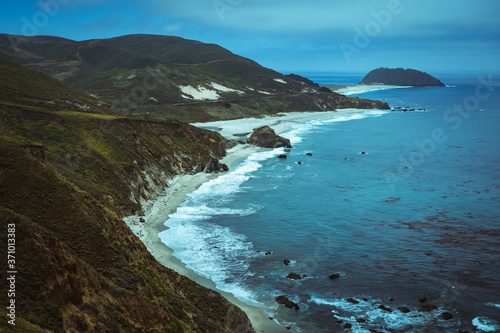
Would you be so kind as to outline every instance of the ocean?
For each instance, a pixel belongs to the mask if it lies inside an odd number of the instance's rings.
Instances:
[[[169,229],[160,233],[160,237],[189,268],[214,281],[219,289],[232,293],[246,303],[264,307],[272,319],[299,332],[500,332],[500,126],[500,75],[444,74],[436,75],[447,87],[371,89],[349,95],[386,101],[394,110],[373,110],[299,125],[281,135],[290,139],[294,148],[262,151],[237,162],[230,171],[207,183],[191,194],[165,224]],[[323,84],[355,84],[361,80],[362,74],[314,74],[307,77]],[[274,300],[282,294],[299,306],[299,310],[287,308]],[[426,312],[422,304],[434,304],[436,309]],[[301,276],[298,281],[286,277],[292,272]],[[285,160],[276,158],[282,154],[289,156]]]

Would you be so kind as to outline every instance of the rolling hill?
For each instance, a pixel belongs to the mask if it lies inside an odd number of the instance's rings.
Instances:
[[[122,114],[147,116],[158,119],[172,117],[186,121],[202,121],[222,119],[231,119],[290,111],[318,111],[349,107],[374,108],[388,107],[380,102],[367,101],[363,102],[333,93],[317,92],[316,86],[293,76],[286,76],[262,66],[251,60],[234,54],[220,46],[169,36],[147,35],[131,35],[99,40],[76,41],[50,36],[28,37],[0,34],[0,56],[29,68],[41,71],[54,77],[73,87],[93,96],[111,105]]]

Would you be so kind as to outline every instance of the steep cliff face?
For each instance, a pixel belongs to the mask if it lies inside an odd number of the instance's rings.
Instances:
[[[7,230],[7,225],[15,224],[16,244],[16,314],[22,326],[24,321],[41,328],[59,332],[132,332],[166,331],[205,332],[226,332],[251,331],[246,316],[218,294],[200,286],[157,263],[140,241],[116,215],[107,209],[95,198],[66,181],[49,163],[34,156],[29,148],[16,142],[0,139],[0,150],[2,157],[0,164],[1,185],[0,200],[0,218],[2,231]],[[244,327],[227,327],[230,312],[232,316],[241,317]],[[1,308],[0,327],[5,330],[13,327],[6,324],[5,306]],[[7,304],[6,293],[2,293],[0,297],[2,304]]]
[[[227,142],[218,134],[175,121],[162,122],[99,114],[102,105],[91,97],[79,94],[66,87],[59,91],[49,77],[20,68],[7,62],[0,62],[0,81],[8,81],[2,74],[15,72],[28,78],[32,75],[38,79],[36,87],[21,79],[0,87],[0,209],[1,247],[7,248],[7,226],[15,225],[15,268],[17,272],[15,288],[16,327],[7,323],[7,304],[10,300],[6,292],[0,293],[0,331],[9,332],[254,332],[247,317],[241,310],[228,302],[219,294],[203,287],[159,264],[120,218],[140,210],[142,201],[152,197],[165,186],[170,176],[186,172],[215,171],[222,167],[217,160],[225,154]],[[8,290],[7,281],[2,274],[0,290]],[[46,96],[39,90],[52,85],[52,93]],[[76,104],[83,106],[77,109],[64,107]],[[63,95],[65,103],[58,103]]]

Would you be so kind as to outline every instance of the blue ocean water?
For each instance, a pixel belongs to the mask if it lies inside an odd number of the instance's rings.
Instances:
[[[417,332],[500,331],[500,161],[498,149],[500,142],[500,76],[482,75],[438,75],[447,87],[393,89],[359,94],[363,98],[385,100],[392,108],[423,109],[419,112],[406,112],[374,110],[303,124],[282,135],[291,139],[294,148],[268,150],[255,154],[233,166],[231,171],[205,184],[189,195],[187,200],[165,224],[169,228],[159,236],[188,267],[213,280],[221,290],[230,292],[247,303],[263,306],[277,322],[292,325],[292,332],[343,332],[345,323],[352,324],[352,332]],[[320,83],[343,84],[359,82],[355,73],[339,82],[343,74],[330,74]],[[274,299],[279,295],[284,295],[301,306],[298,311],[278,306]],[[421,296],[439,308],[429,312],[419,312]],[[291,280],[286,277],[291,271],[304,276],[299,280]],[[440,315],[446,311],[454,317],[447,321]],[[286,161],[275,157],[280,154],[288,154]],[[286,267],[283,259],[289,259],[292,263]],[[340,278],[328,277],[339,272]],[[405,313],[398,309],[404,307],[410,311]]]

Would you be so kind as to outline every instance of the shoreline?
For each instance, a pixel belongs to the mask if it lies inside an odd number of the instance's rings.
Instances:
[[[194,175],[179,175],[170,180],[168,186],[160,196],[147,202],[143,208],[146,216],[130,216],[122,219],[141,240],[152,255],[163,265],[187,277],[203,286],[216,291],[223,295],[227,300],[239,307],[246,313],[255,331],[269,333],[290,331],[286,327],[270,319],[264,308],[250,305],[241,301],[234,295],[220,290],[213,281],[198,274],[194,271],[186,267],[184,263],[173,255],[174,251],[160,240],[158,233],[169,228],[163,224],[168,220],[170,214],[174,213],[184,202],[189,194],[199,188],[202,184],[218,177],[217,174],[198,173]],[[260,118],[250,118],[191,124],[197,127],[215,129],[224,137],[232,140],[244,137],[248,133],[252,133],[253,129],[266,125],[274,129],[276,133],[280,135],[290,130],[294,126],[316,120],[328,119],[338,116],[369,111],[362,109],[344,109],[337,111],[315,112],[294,112]],[[231,168],[239,161],[253,154],[267,149],[245,144],[236,146],[228,150],[226,156],[220,161]],[[141,217],[145,221],[140,223]]]

